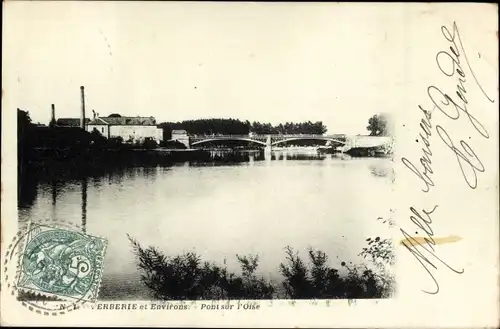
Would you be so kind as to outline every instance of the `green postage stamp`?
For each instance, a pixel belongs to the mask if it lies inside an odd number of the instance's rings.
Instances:
[[[19,279],[17,284],[18,288],[38,294],[54,296],[75,301],[87,301],[92,302],[96,300],[102,275],[102,264],[107,245],[107,240],[82,233],[43,225],[35,225],[31,227],[25,243],[25,247],[21,257]]]

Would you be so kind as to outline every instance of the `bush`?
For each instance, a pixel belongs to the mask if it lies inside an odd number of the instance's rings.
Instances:
[[[145,149],[153,149],[157,147],[158,145],[156,141],[154,139],[150,138],[145,138],[145,140],[141,143],[141,147]]]
[[[116,137],[113,137],[109,138],[107,143],[109,148],[119,148],[123,146],[123,142],[124,142],[122,137],[120,136]]]
[[[142,272],[141,280],[153,293],[155,298],[163,300],[184,300],[213,299],[271,299],[275,289],[265,280],[256,276],[255,271],[258,266],[258,256],[237,256],[242,268],[242,275],[238,276],[215,264],[207,262],[202,263],[200,257],[194,253],[186,253],[180,256],[168,257],[153,247],[145,248],[141,247],[138,242],[129,236],[135,254],[139,259],[138,268]]]
[[[236,255],[241,267],[242,271],[242,276],[243,286],[245,291],[243,296],[247,299],[267,299],[272,298],[275,291],[274,287],[262,277],[258,277],[255,273],[258,266],[258,255],[254,256],[251,255],[247,256],[242,256]]]
[[[305,265],[305,263],[291,247],[286,247],[286,264],[280,264],[280,270],[284,278],[283,285],[289,297],[295,299],[308,299],[313,298],[324,299],[347,298],[351,299],[368,298],[382,298],[387,289],[385,282],[372,271],[365,266],[359,266],[349,267],[344,261],[340,264],[347,269],[347,276],[340,276],[339,271],[326,265],[328,258],[324,252],[319,250],[309,249],[308,254],[311,264],[309,268]]]
[[[292,298],[309,298],[312,296],[313,292],[312,282],[308,279],[308,269],[300,257],[295,253],[291,247],[286,247],[287,260],[288,264],[280,263],[280,271],[285,278],[283,285],[287,294]]]
[[[236,256],[241,266],[242,274],[238,276],[224,268],[209,262],[202,262],[199,256],[193,253],[186,253],[180,256],[168,257],[153,247],[145,248],[141,247],[138,242],[129,236],[135,254],[138,258],[138,268],[142,272],[141,280],[153,293],[155,298],[163,300],[232,299],[271,299],[277,296],[278,287],[274,287],[270,282],[255,274],[258,264],[258,256]],[[291,247],[285,247],[286,261],[279,266],[280,271],[284,278],[282,284],[285,294],[282,298],[301,299],[325,299],[346,298],[350,299],[369,298],[382,298],[390,296],[394,283],[389,274],[383,270],[378,274],[364,266],[348,266],[344,261],[340,265],[346,269],[347,275],[340,276],[339,270],[327,265],[328,259],[327,255],[321,250],[308,249],[310,265],[306,264]],[[365,255],[371,251],[364,247],[362,254]],[[377,255],[374,259],[380,260]]]
[[[187,147],[182,143],[178,141],[161,141],[160,143],[160,147],[163,147],[171,149],[187,149]]]

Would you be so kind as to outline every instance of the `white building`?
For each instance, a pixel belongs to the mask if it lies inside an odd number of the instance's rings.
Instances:
[[[86,130],[89,132],[96,130],[103,136],[107,138],[119,137],[123,138],[123,141],[127,143],[144,142],[148,138],[155,140],[158,143],[163,140],[163,130],[156,126],[156,121],[154,117],[125,117],[114,115],[109,117],[99,117],[97,116],[86,125]]]
[[[190,139],[188,134],[186,130],[172,130],[171,137],[172,135],[171,140],[173,141],[177,141],[183,144],[188,148],[190,148]]]

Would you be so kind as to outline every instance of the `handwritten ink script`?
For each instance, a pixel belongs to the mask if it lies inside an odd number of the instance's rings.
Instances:
[[[454,22],[451,30],[445,26],[441,26],[441,32],[447,44],[447,50],[441,50],[436,54],[435,59],[439,72],[447,78],[452,79],[457,88],[451,91],[444,91],[436,85],[429,85],[427,89],[428,100],[433,108],[427,109],[420,105],[418,107],[422,114],[420,122],[420,131],[417,141],[421,141],[423,145],[420,159],[415,164],[404,156],[401,160],[408,170],[415,175],[419,183],[419,187],[423,193],[429,193],[435,187],[434,170],[432,166],[432,160],[433,154],[431,141],[434,132],[455,157],[464,181],[470,189],[476,189],[478,182],[478,174],[485,172],[485,167],[471,145],[462,139],[457,142],[447,131],[443,124],[433,124],[434,113],[445,115],[444,120],[467,120],[473,130],[483,139],[489,139],[489,134],[487,130],[477,117],[477,113],[469,110],[473,108],[466,95],[474,88],[478,89],[488,102],[494,103],[493,99],[488,95],[474,73],[466,53],[464,44],[459,32],[456,22]],[[432,227],[433,217],[439,206],[435,204],[431,207],[418,209],[410,206],[410,220],[417,229],[417,234],[423,231],[425,235],[424,239],[415,239],[403,229],[400,230],[404,237],[403,244],[428,274],[434,289],[421,291],[430,294],[437,294],[440,289],[439,285],[432,271],[437,270],[439,265],[443,266],[455,273],[462,274],[465,269],[455,269],[437,255],[435,246],[434,233]]]

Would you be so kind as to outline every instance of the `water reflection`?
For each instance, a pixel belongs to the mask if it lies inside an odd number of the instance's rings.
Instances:
[[[81,187],[81,222],[86,224],[87,210],[87,192],[90,179],[93,189],[102,189],[103,183],[110,185],[121,185],[126,181],[133,180],[137,177],[147,177],[151,183],[155,182],[158,173],[174,167],[194,167],[248,165],[252,166],[259,162],[284,161],[322,161],[328,159],[334,159],[343,161],[361,159],[352,157],[346,154],[326,154],[306,149],[280,149],[271,151],[267,150],[253,150],[249,151],[233,150],[215,150],[207,151],[208,156],[203,160],[198,159],[165,165],[160,165],[144,167],[139,167],[135,170],[130,170],[123,166],[115,168],[105,173],[68,179],[64,177],[47,177],[25,172],[23,177],[19,177],[18,196],[18,208],[30,208],[37,198],[39,185],[45,183],[50,186],[51,196],[51,203],[55,209],[59,192],[65,190],[65,186],[77,181]],[[368,168],[373,176],[393,179],[394,173],[391,165],[384,161],[385,165],[372,165]]]
[[[52,199],[52,203],[53,207],[55,207],[57,200],[57,181],[52,181],[51,184]]]
[[[36,199],[37,195],[37,178],[27,172],[24,172],[23,175],[18,177],[18,208],[27,208],[31,207]]]
[[[87,198],[88,180],[87,178],[83,178],[81,182],[81,197],[82,197],[81,201],[82,205],[81,210],[81,220],[82,230],[84,234],[86,232],[87,212]]]

